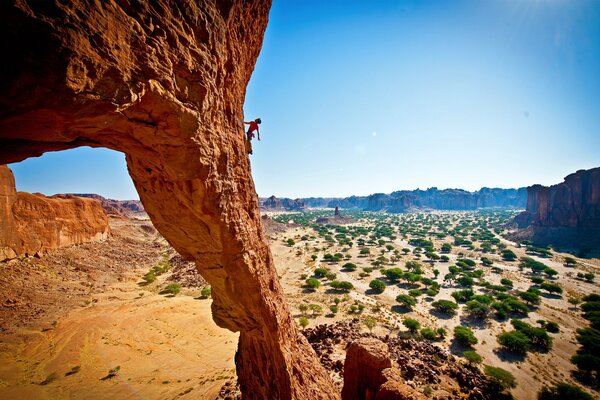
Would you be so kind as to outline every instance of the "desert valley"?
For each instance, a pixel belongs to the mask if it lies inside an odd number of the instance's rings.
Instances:
[[[413,398],[498,398],[535,399],[543,388],[562,383],[581,385],[589,392],[597,394],[596,372],[571,361],[588,345],[580,330],[595,322],[593,305],[598,304],[600,261],[596,254],[567,252],[511,238],[524,233],[517,223],[524,213],[515,208],[457,206],[459,210],[413,209],[405,212],[365,211],[358,208],[298,208],[298,201],[276,201],[272,198],[264,203],[262,220],[289,309],[337,387],[341,392],[348,344],[360,338],[378,338],[388,345],[386,356],[398,363],[406,392],[414,391]],[[186,261],[157,233],[138,202],[111,201],[97,196],[84,196],[96,205],[98,216],[82,215],[74,224],[94,229],[94,220],[105,236],[91,235],[70,246],[22,250],[2,262],[0,398],[190,398],[231,399],[239,397],[234,359],[239,335],[218,327],[211,318],[211,288],[191,262]],[[4,193],[18,198],[6,212],[18,228],[21,208],[30,209],[26,217],[44,221],[45,207],[30,207],[26,202],[56,201],[58,210],[67,211],[72,197],[48,198],[15,192],[9,170],[5,168]],[[30,237],[50,233],[29,228]],[[600,182],[597,169],[593,172],[594,186]],[[49,240],[37,236],[37,243]]]
[[[581,400],[600,399],[600,118],[600,4],[596,1],[435,1],[157,0],[64,1],[8,0],[0,2],[0,227],[0,400],[111,399],[303,400]]]

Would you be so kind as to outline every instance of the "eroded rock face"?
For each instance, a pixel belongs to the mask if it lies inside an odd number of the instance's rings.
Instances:
[[[111,234],[107,216],[98,201],[66,195],[60,195],[49,197],[39,194],[34,194],[23,192],[16,192],[14,177],[9,168],[3,165],[0,169],[0,213],[2,217],[0,224],[0,261],[26,255],[34,255],[62,247],[105,239]]]
[[[389,350],[386,344],[376,338],[361,338],[348,344],[344,366],[344,383],[342,394],[342,400],[425,400],[425,396],[405,384],[399,370],[389,356]]]
[[[552,244],[560,247],[573,249],[581,252],[581,256],[597,254],[600,247],[600,167],[588,170],[581,170],[567,176],[562,183],[548,187],[536,185],[527,188],[528,194],[526,211],[518,215],[514,220],[517,226],[524,229],[513,234],[512,238],[516,240],[528,239],[540,244]]]
[[[240,386],[247,399],[335,398],[339,396],[306,340],[301,337],[284,300],[260,220],[258,202],[244,145],[243,106],[246,87],[261,47],[270,7],[269,0],[219,0],[208,2],[155,0],[150,2],[120,0],[110,1],[0,1],[0,51],[9,62],[0,63],[0,163],[15,162],[50,151],[68,149],[80,146],[105,147],[125,153],[129,171],[144,206],[155,227],[184,258],[195,261],[200,273],[212,285],[213,317],[219,326],[241,332],[236,361]]]
[[[540,185],[534,185],[527,188],[528,194],[526,211],[518,216],[517,220],[522,224],[543,227],[600,228],[600,167],[589,170],[581,170],[567,176],[562,183],[548,187]]]

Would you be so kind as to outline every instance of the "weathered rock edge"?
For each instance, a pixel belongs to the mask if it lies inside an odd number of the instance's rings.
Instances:
[[[5,61],[0,66],[0,164],[16,162],[48,152],[86,146],[111,148],[125,153],[129,174],[154,225],[180,254],[195,262],[201,274],[213,287],[213,318],[219,326],[241,332],[236,362],[241,389],[247,399],[337,399],[339,395],[304,337],[300,336],[286,305],[260,221],[258,202],[243,141],[243,104],[246,88],[260,50],[270,7],[270,0],[221,0],[206,2],[156,0],[151,2],[120,0],[91,2],[78,0],[68,2],[15,0],[0,2],[0,47]]]
[[[108,238],[111,232],[108,220],[108,216],[98,201],[69,195],[57,195],[49,197],[43,195],[16,191],[15,182],[12,172],[7,166],[0,165],[0,261],[18,257],[40,255],[45,252],[67,246],[101,240]]]

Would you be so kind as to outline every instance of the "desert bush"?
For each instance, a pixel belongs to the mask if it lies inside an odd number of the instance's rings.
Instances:
[[[475,337],[473,332],[471,328],[464,326],[456,326],[454,329],[454,339],[459,343],[465,346],[471,346],[478,343],[478,339]]]
[[[469,363],[470,364],[480,364],[483,360],[483,359],[477,352],[473,351],[465,351],[464,353],[463,351],[463,356]]]
[[[411,318],[405,318],[403,321],[403,325],[411,332],[413,333],[417,331],[420,327],[420,323],[416,320]]]
[[[547,282],[545,282],[540,285],[540,288],[549,292],[550,293],[556,293],[560,294],[564,291],[563,290],[558,284]]]
[[[373,280],[369,283],[369,287],[375,292],[378,293],[382,293],[384,292],[386,288],[386,284],[383,282],[377,279]]]
[[[345,263],[342,267],[342,269],[349,271],[355,271],[357,268],[356,264],[349,262],[347,263]]]
[[[420,334],[424,339],[434,341],[432,340],[436,340],[438,337],[437,333],[433,330],[429,328],[424,328],[420,330]]]
[[[513,331],[509,332],[504,332],[497,335],[497,340],[500,345],[509,351],[523,354],[527,352],[531,347],[531,343],[529,339],[526,335],[521,332],[517,331]]]
[[[304,317],[300,317],[298,321],[300,326],[301,326],[303,330],[305,327],[309,325],[309,322],[308,318]]]
[[[351,282],[345,281],[332,281],[330,284],[331,288],[341,291],[349,291],[354,288],[353,284]]]
[[[377,324],[375,319],[371,317],[367,317],[363,320],[363,324],[369,329],[369,332],[372,332],[372,330],[376,325]]]
[[[538,400],[593,400],[592,396],[577,386],[569,384],[563,382],[558,384],[551,388],[547,387],[542,388],[538,395]]]
[[[314,278],[310,278],[305,281],[306,285],[307,286],[311,289],[317,289],[320,285],[320,281]]]
[[[400,303],[403,306],[410,309],[415,305],[416,305],[416,300],[412,296],[405,294],[401,294],[396,297],[396,301]]]
[[[330,272],[325,268],[316,268],[314,271],[314,276],[318,278],[322,278],[327,276],[326,275]]]
[[[458,309],[458,306],[455,302],[447,300],[439,300],[432,303],[432,306],[437,310],[444,313],[453,315],[455,314],[457,309]]]
[[[205,287],[201,289],[200,296],[201,298],[205,299],[211,296],[211,291],[212,293],[211,287]]]
[[[179,293],[181,289],[181,285],[178,283],[171,283],[164,287],[163,292],[167,293],[174,296],[178,294]]]
[[[516,379],[510,372],[498,367],[493,367],[486,364],[484,371],[486,376],[497,386],[500,391],[503,390],[514,388],[517,386]]]

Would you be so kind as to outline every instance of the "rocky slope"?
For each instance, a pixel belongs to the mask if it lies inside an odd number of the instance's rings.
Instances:
[[[338,398],[331,381],[294,322],[286,304],[261,222],[258,202],[244,141],[243,110],[246,88],[262,45],[271,3],[267,0],[241,0],[191,1],[157,0],[150,2],[119,0],[110,2],[13,0],[0,2],[0,51],[9,62],[0,63],[0,164],[16,162],[48,152],[86,146],[110,148],[124,153],[129,171],[147,213],[158,231],[187,260],[193,260],[212,288],[214,321],[220,326],[240,333],[236,364],[241,390],[248,399]]]
[[[142,203],[138,200],[118,200],[106,198],[97,194],[77,194],[73,193],[72,195],[74,196],[94,199],[100,202],[107,214],[111,215],[129,217],[136,217],[140,218],[147,217]]]
[[[68,195],[58,195],[49,197],[39,194],[33,194],[22,192],[16,192],[13,174],[7,166],[0,166],[0,213],[2,217],[0,221],[0,261],[20,256],[35,255],[51,250],[71,245],[106,239],[110,234],[110,229],[107,215],[97,201]]]
[[[547,187],[540,185],[535,185],[527,188],[528,197],[526,210],[515,218],[515,223],[521,230],[513,234],[514,239],[529,239],[541,244],[552,244],[564,247],[575,248],[586,253],[600,249],[600,167],[588,170],[581,170],[567,176],[562,183]]]
[[[393,362],[394,368],[399,368],[402,378],[389,379],[396,382],[404,396],[381,397],[397,399],[420,399],[424,397],[422,393],[427,386],[435,388],[429,397],[444,399],[494,399],[499,398],[497,390],[478,368],[466,365],[447,351],[436,345],[426,341],[419,342],[412,339],[403,339],[395,337],[376,337],[372,334],[360,332],[360,321],[355,319],[303,330],[305,335],[319,356],[321,361],[332,374],[336,382],[344,387],[345,392],[353,392],[348,388],[357,388],[356,380],[369,380],[357,386],[364,388],[368,386],[381,386],[385,380],[373,379],[391,365],[389,359]],[[379,344],[357,348],[358,343],[373,343],[373,337]],[[351,399],[358,398],[351,394],[342,392],[342,399]],[[376,390],[372,390],[373,397]]]
[[[291,199],[270,197],[261,201],[261,205],[265,208],[273,208],[289,210],[299,210],[305,207],[337,207],[345,209],[354,208],[369,211],[403,212],[411,210],[422,209],[447,210],[472,210],[480,208],[496,207],[511,208],[525,208],[527,196],[526,188],[513,189],[483,188],[479,191],[471,192],[459,189],[448,189],[440,190],[436,188],[430,188],[426,190],[398,191],[388,194],[378,193],[367,196],[352,196],[344,198],[309,198]]]

